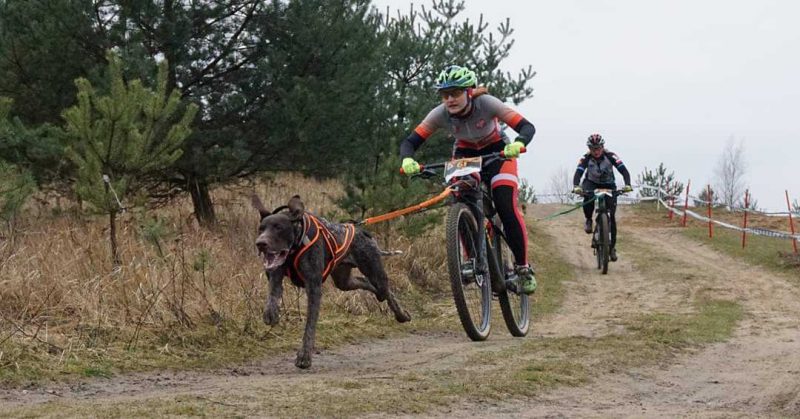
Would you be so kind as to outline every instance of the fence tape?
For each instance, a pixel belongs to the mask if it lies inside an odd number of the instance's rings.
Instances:
[[[671,206],[662,199],[658,199],[664,206],[674,213],[680,216],[684,216],[684,213],[691,217],[704,222],[711,222],[722,227],[732,230],[754,235],[786,239],[790,239],[800,240],[800,234],[793,235],[787,232],[771,230],[759,227],[751,228],[744,228],[706,217],[688,209],[682,210]]]
[[[760,211],[752,208],[736,207],[730,207],[725,205],[726,209],[732,212],[747,212],[753,214],[758,214],[768,216],[781,216],[788,217],[790,214],[794,217],[800,217],[800,212],[790,212],[786,211],[780,212],[774,212]],[[661,193],[664,198],[686,199],[686,195],[671,195],[671,193],[661,188],[648,185],[641,185],[637,188],[656,191]],[[694,202],[698,202],[708,206],[709,202],[691,194],[687,196]],[[711,202],[712,206],[715,202]],[[649,198],[655,198],[654,196]]]

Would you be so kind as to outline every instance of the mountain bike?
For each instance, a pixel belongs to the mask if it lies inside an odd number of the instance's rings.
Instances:
[[[451,193],[447,202],[449,206],[446,218],[446,240],[448,268],[452,292],[460,321],[469,338],[475,341],[483,341],[489,336],[491,329],[491,303],[493,295],[497,297],[506,326],[513,336],[522,337],[527,334],[530,322],[530,300],[528,295],[519,291],[518,283],[519,279],[514,268],[514,257],[508,245],[500,220],[493,203],[491,188],[486,182],[479,181],[476,176],[484,166],[504,157],[502,151],[484,156],[460,159],[421,166],[421,173],[415,176],[426,178],[438,177],[444,179],[444,185]],[[437,173],[437,169],[443,169],[443,176]],[[479,223],[482,218],[485,222]]]
[[[597,259],[597,268],[600,269],[602,274],[607,274],[610,257],[611,232],[610,227],[611,208],[606,201],[610,199],[612,200],[623,193],[622,190],[617,190],[598,188],[591,193],[585,193],[581,195],[588,197],[593,196],[595,201],[595,212],[596,216],[595,220],[595,224],[592,236],[591,246]]]

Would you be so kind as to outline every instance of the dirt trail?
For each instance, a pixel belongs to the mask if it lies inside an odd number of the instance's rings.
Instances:
[[[558,311],[535,325],[532,336],[600,336],[620,329],[620,319],[647,312],[684,312],[690,309],[696,293],[737,300],[745,307],[746,317],[730,341],[679,356],[678,362],[602,376],[583,387],[558,388],[532,399],[486,404],[460,404],[462,411],[449,409],[431,414],[447,416],[572,417],[579,416],[726,416],[800,415],[800,291],[779,276],[751,267],[677,235],[673,230],[631,225],[622,227],[619,261],[611,266],[612,275],[600,276],[594,266],[587,235],[580,230],[580,216],[576,214],[544,223],[565,259],[575,264],[576,279],[566,283],[566,299]],[[455,326],[452,332],[420,334],[347,346],[315,355],[312,371],[297,371],[293,365],[293,353],[239,367],[210,373],[187,372],[131,375],[76,384],[24,390],[0,390],[0,413],[3,407],[35,406],[48,402],[107,404],[125,401],[145,401],[183,395],[218,400],[226,394],[270,394],[290,385],[307,385],[311,390],[324,380],[350,378],[365,382],[390,379],[403,373],[463,366],[469,356],[485,351],[513,348],[521,343],[498,330],[486,344],[469,343]],[[624,248],[636,243],[658,250],[673,266],[657,278],[641,273]],[[535,210],[538,217],[554,208],[540,206]]]
[[[548,226],[556,238],[561,251],[571,261],[575,261],[579,280],[569,285],[567,299],[558,314],[539,328],[546,333],[559,334],[563,332],[597,335],[613,326],[615,316],[625,313],[654,311],[679,312],[686,309],[697,292],[717,298],[734,299],[743,305],[746,314],[732,338],[727,342],[708,346],[701,351],[684,355],[668,366],[643,368],[598,378],[590,385],[577,388],[561,388],[533,399],[495,406],[484,406],[483,414],[500,417],[728,417],[800,416],[800,291],[781,276],[746,264],[685,238],[676,229],[625,225],[626,212],[623,208],[620,215],[621,225],[620,262],[612,265],[613,275],[605,277],[593,273],[590,250],[575,244],[588,240],[576,227],[579,220],[566,218],[557,219]],[[659,278],[642,278],[626,258],[625,243],[630,247],[631,242],[642,243],[660,251],[658,257],[669,261],[670,268]],[[480,411],[478,406],[469,406],[471,411]],[[454,411],[447,414],[458,416],[461,412]]]

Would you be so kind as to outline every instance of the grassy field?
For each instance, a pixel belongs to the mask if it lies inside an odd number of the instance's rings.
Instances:
[[[661,211],[657,211],[655,206],[648,203],[632,206],[635,213],[640,219],[636,222],[662,227],[672,227],[681,229],[683,235],[708,245],[715,249],[741,259],[749,263],[761,266],[776,272],[795,274],[800,273],[800,256],[794,255],[791,240],[751,235],[746,236],[746,247],[742,248],[742,233],[716,226],[713,227],[713,238],[708,237],[708,224],[688,217],[686,229],[680,226],[681,217],[675,216],[673,220],[666,218],[666,212],[662,207]],[[747,226],[766,228],[783,231],[789,231],[788,220],[784,218],[777,219],[774,217],[754,216],[749,218]],[[716,209],[717,218],[734,225],[741,225],[741,214],[732,214]]]
[[[115,269],[110,262],[105,220],[74,216],[70,210],[48,212],[39,208],[21,221],[13,240],[3,241],[0,248],[0,384],[19,385],[94,376],[105,377],[127,372],[172,369],[215,369],[267,355],[294,351],[299,344],[305,316],[305,294],[292,286],[286,286],[280,325],[268,328],[260,319],[268,285],[253,245],[258,217],[248,202],[252,187],[217,190],[214,195],[221,226],[212,231],[200,228],[192,218],[190,203],[183,201],[157,211],[122,216],[119,239],[123,265]],[[393,226],[379,226],[379,239],[383,247],[403,250],[405,254],[386,259],[387,271],[403,305],[412,313],[413,321],[405,325],[396,324],[386,307],[367,292],[342,293],[326,283],[317,337],[317,348],[324,349],[361,340],[428,330],[460,330],[449,292],[445,255],[442,223],[411,238],[403,235],[403,220]],[[300,190],[309,209],[324,215],[337,212],[333,200],[342,192],[338,184],[284,175],[255,188],[268,207],[281,206],[291,194],[274,192]],[[535,316],[554,311],[564,292],[559,283],[570,274],[564,263],[549,251],[548,236],[532,226],[532,253],[538,265],[541,288],[534,311]]]

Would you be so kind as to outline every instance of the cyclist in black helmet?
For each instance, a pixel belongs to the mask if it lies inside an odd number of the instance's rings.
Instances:
[[[455,139],[453,158],[474,157],[502,151],[508,159],[494,162],[482,169],[481,178],[491,187],[494,203],[508,239],[509,246],[515,258],[515,267],[520,279],[520,290],[527,294],[533,293],[537,286],[534,272],[527,259],[527,229],[518,205],[518,189],[517,158],[524,147],[529,144],[535,133],[534,125],[501,100],[489,94],[486,88],[478,85],[476,73],[466,67],[451,65],[442,70],[436,79],[435,86],[442,100],[400,145],[403,172],[410,175],[420,172],[420,166],[412,157],[417,148],[421,146],[432,133],[439,130],[447,130]],[[501,129],[501,120],[519,134],[512,142]]]
[[[584,231],[588,234],[592,234],[592,217],[595,206],[594,202],[586,203],[593,199],[591,192],[598,188],[616,189],[616,182],[613,168],[617,169],[623,177],[625,185],[622,192],[628,192],[632,191],[630,175],[628,170],[617,154],[605,149],[605,142],[601,134],[593,134],[588,137],[586,144],[590,151],[580,158],[573,180],[573,193],[580,194],[588,193],[584,196],[584,204],[583,209],[585,217]],[[616,240],[616,222],[615,218],[616,206],[616,197],[607,197],[607,206],[610,210],[610,221],[611,238],[609,258],[613,261],[618,260],[615,248]],[[580,181],[585,173],[585,177],[581,185]]]

